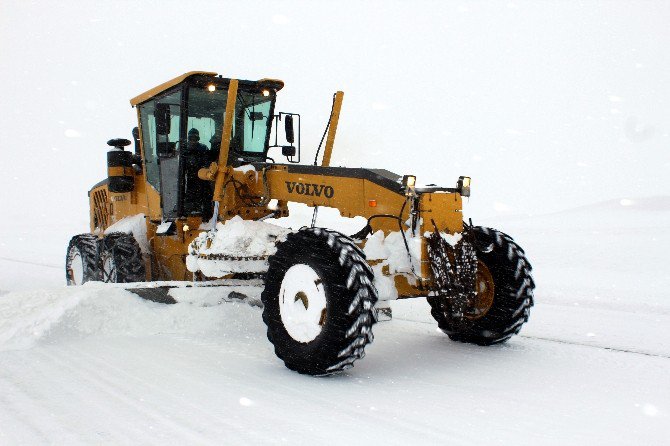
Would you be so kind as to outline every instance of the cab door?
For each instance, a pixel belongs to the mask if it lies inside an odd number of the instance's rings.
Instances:
[[[172,221],[179,216],[180,180],[180,141],[182,137],[181,113],[182,109],[182,89],[178,88],[165,95],[152,100],[140,105],[140,115],[147,181],[160,196],[159,202],[150,199],[148,204],[152,220]]]

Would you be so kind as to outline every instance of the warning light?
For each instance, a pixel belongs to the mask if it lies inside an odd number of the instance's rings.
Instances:
[[[369,207],[377,207],[377,201],[373,199],[371,200],[369,200]]]

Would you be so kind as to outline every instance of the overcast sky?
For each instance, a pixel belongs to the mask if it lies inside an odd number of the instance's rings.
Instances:
[[[414,173],[420,182],[454,185],[459,175],[473,176],[473,195],[468,206],[480,217],[506,213],[544,213],[608,199],[670,194],[670,56],[670,2],[573,2],[567,1],[425,2],[213,2],[72,1],[40,2],[0,0],[0,79],[4,88],[0,105],[0,160],[1,208],[11,216],[28,215],[75,219],[85,231],[88,218],[86,190],[105,176],[106,141],[113,137],[128,137],[137,120],[129,98],[189,70],[209,70],[241,79],[280,78],[287,84],[279,96],[278,109],[302,113],[304,159],[311,159],[327,121],[332,95],[338,88],[346,92],[332,165],[385,168],[400,174]]]

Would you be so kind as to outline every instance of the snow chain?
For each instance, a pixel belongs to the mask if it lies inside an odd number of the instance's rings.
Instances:
[[[436,226],[434,231],[427,239],[428,256],[434,280],[434,285],[430,295],[444,299],[447,305],[448,313],[453,320],[453,324],[462,324],[465,320],[465,315],[468,309],[472,307],[476,298],[476,291],[475,287],[477,268],[477,257],[473,245],[467,241],[465,236],[455,246],[451,246],[442,236]]]
[[[206,260],[217,260],[234,261],[238,261],[242,262],[247,261],[252,261],[267,260],[270,256],[250,256],[246,257],[236,256],[230,256],[223,254],[198,254],[198,258]]]

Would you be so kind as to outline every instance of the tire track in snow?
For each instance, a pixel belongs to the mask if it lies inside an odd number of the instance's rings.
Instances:
[[[35,403],[40,398],[30,397],[30,393],[35,394],[34,390],[27,384],[14,378],[17,374],[11,369],[9,374],[5,364],[0,371],[0,418],[4,422],[0,429],[0,438],[7,439],[7,437],[12,438],[13,433],[18,431],[20,427],[22,432],[20,437],[13,437],[24,440],[29,435],[40,443],[46,444],[52,441],[57,430],[47,412]],[[11,432],[4,421],[11,419]],[[7,432],[3,432],[6,428]]]
[[[219,425],[224,421],[226,430],[237,431],[239,438],[244,438],[245,431],[234,423],[228,422],[206,410],[202,407],[193,403],[190,399],[162,387],[160,382],[155,380],[151,381],[140,375],[132,374],[125,369],[115,365],[97,355],[93,355],[86,351],[78,350],[74,351],[68,347],[68,357],[82,368],[93,371],[106,370],[105,376],[101,376],[111,386],[122,390],[128,388],[128,384],[133,382],[143,389],[149,390],[151,395],[157,394],[162,396],[161,406],[166,409],[172,406],[177,407],[188,406],[192,414],[197,411],[197,419],[201,424],[196,425],[191,422],[189,426],[178,418],[169,418],[174,426],[178,426],[191,431],[197,435],[201,435],[203,426]],[[139,360],[148,365],[156,362],[140,355],[134,360]],[[163,412],[153,410],[154,414],[160,417]],[[199,441],[209,441],[206,437]],[[152,415],[148,410],[147,415]],[[147,370],[144,366],[142,370]]]
[[[74,354],[66,349],[58,349],[57,353],[40,348],[39,353],[47,361],[57,365],[57,370],[65,370],[72,375],[79,377],[75,381],[79,382],[83,393],[75,397],[90,397],[89,390],[93,389],[101,395],[100,401],[105,401],[104,410],[110,413],[110,420],[115,419],[114,426],[122,425],[132,428],[124,432],[117,429],[113,432],[114,436],[130,439],[148,435],[147,431],[141,428],[137,424],[133,425],[123,422],[117,414],[129,414],[142,415],[146,417],[144,421],[153,425],[153,431],[165,435],[169,432],[173,435],[178,435],[184,441],[189,444],[206,441],[198,431],[190,426],[185,426],[167,414],[154,410],[142,401],[125,392],[127,381],[114,382],[114,375],[103,373],[106,368],[94,367],[81,359],[81,352]],[[110,405],[110,401],[116,401],[116,408]],[[160,440],[154,444],[161,444]]]
[[[246,384],[243,376],[236,372],[238,388],[244,388],[247,394],[252,394],[260,388],[272,389],[274,399],[285,402],[278,405],[268,401],[271,406],[279,410],[305,411],[305,405],[314,406],[316,411],[321,407],[329,407],[333,410],[338,412],[347,420],[339,419],[342,425],[352,426],[379,425],[390,422],[388,416],[382,413],[369,411],[359,408],[352,411],[350,401],[344,402],[335,401],[331,398],[321,395],[315,390],[320,388],[322,380],[337,380],[345,377],[350,378],[347,372],[332,377],[317,378],[300,375],[285,368],[282,361],[275,357],[273,352],[268,350],[271,366],[279,369],[268,377],[262,374],[255,375],[252,384]],[[441,437],[431,432],[431,425],[426,422],[418,427],[416,422],[407,422],[401,416],[393,420],[394,426],[401,427],[407,432],[411,432],[424,439],[429,438],[431,443],[439,443]],[[211,349],[213,355],[220,354],[221,345],[215,342],[205,342],[185,336],[174,336],[181,341],[197,345],[204,349]],[[251,354],[242,350],[235,350],[229,353],[239,357],[256,361],[260,360],[266,362],[266,355]],[[294,379],[302,383],[305,389],[314,389],[314,392],[305,391],[309,398],[302,397],[290,404],[296,397]],[[307,428],[312,421],[306,420],[294,421],[298,430]],[[198,380],[208,382],[207,375],[209,368],[205,367],[202,372],[205,374]],[[283,373],[288,373],[290,377],[289,382],[276,378]],[[264,336],[259,333],[258,342],[267,342]],[[368,420],[367,424],[361,420]],[[306,379],[307,383],[301,382]]]
[[[65,267],[63,266],[58,266],[50,264],[35,262],[23,260],[4,257],[0,257],[0,260],[8,261],[10,262],[26,264],[45,267],[49,268],[60,269]]]
[[[596,345],[571,341],[551,338],[547,338],[535,336],[523,335],[518,334],[517,337],[542,341],[571,345],[588,347],[598,349],[624,353],[635,354],[666,359],[670,359],[670,355],[659,354],[637,350],[626,349],[608,346]],[[433,323],[429,322],[403,318],[393,317],[393,320],[397,320],[406,322],[419,323],[429,325],[433,325]]]
[[[42,381],[45,377],[43,371],[35,367],[35,361],[29,361],[24,354],[16,354],[14,360],[6,362],[0,370],[0,387],[3,391],[0,400],[11,416],[5,420],[13,420],[12,431],[16,429],[17,425],[23,424],[27,428],[27,432],[21,434],[22,440],[16,444],[67,444],[86,443],[87,439],[81,436],[79,432],[68,427],[64,417],[68,415],[61,412],[63,399],[57,400],[49,397],[55,394],[51,391],[60,380],[60,375],[49,375],[47,381]],[[68,389],[59,387],[59,392],[70,397],[78,395],[68,393]],[[85,407],[88,402],[86,398],[79,398],[79,407]],[[33,441],[23,441],[26,434],[33,436]],[[133,438],[127,437],[124,444],[128,444]]]
[[[539,337],[535,336],[523,335],[517,335],[518,337],[548,342],[559,343],[563,344],[581,346],[623,353],[637,354],[646,356],[651,357],[670,359],[670,355],[657,354],[643,351],[625,349],[607,346],[596,345],[576,342],[558,339]]]
[[[89,367],[95,370],[103,369],[115,372],[110,377],[123,376],[126,384],[134,381],[154,393],[164,395],[167,401],[173,400],[178,406],[188,405],[212,421],[205,424],[210,427],[220,425],[224,420],[212,414],[164,388],[158,383],[145,381],[142,377],[135,376],[125,370],[111,364],[97,356],[83,351],[76,351],[75,362],[81,361],[83,367]],[[317,407],[339,408],[342,413],[348,413],[346,424],[353,425],[361,424],[361,419],[367,419],[370,426],[389,421],[384,415],[358,410],[352,413],[349,403],[340,403],[311,392],[308,399],[304,399],[291,405],[291,410],[304,410],[304,403]],[[295,387],[276,379],[275,374],[271,377],[255,376],[252,384],[247,384],[243,375],[236,372],[231,378],[236,384],[236,390],[241,394],[251,395],[261,388],[272,389],[272,395],[280,401],[289,402],[295,397]],[[186,380],[183,388],[188,389],[195,383],[214,382],[210,375],[213,368],[205,365],[196,377],[193,370],[183,376],[171,376],[171,380]],[[430,438],[430,442],[438,442],[440,437],[430,433],[430,425],[417,426],[413,423],[406,422],[400,418],[394,420],[394,425],[404,427],[404,429],[424,438]],[[199,341],[190,337],[179,336],[171,336],[176,340],[196,345],[211,352],[210,358],[220,354],[221,345],[214,342]],[[275,442],[274,438],[252,436],[240,429],[235,423],[225,422],[225,429],[233,429],[238,432],[237,436],[247,442]],[[161,352],[162,361],[175,364],[183,360],[177,352],[173,357],[171,352]],[[243,351],[233,351],[235,356],[256,360],[263,359],[264,355],[259,356]],[[151,363],[150,358],[140,356],[133,358],[142,362],[142,370]],[[273,410],[278,407],[268,399],[265,405],[270,404],[265,410]],[[296,429],[300,430],[308,427],[303,420],[297,424]],[[280,362],[276,362],[278,373],[286,372]],[[281,403],[278,408],[285,409],[285,403]],[[296,376],[295,379],[302,380],[303,376]],[[318,380],[312,384],[319,386]]]
[[[235,349],[227,353],[236,357],[267,363],[267,357],[272,368],[278,368],[269,376],[262,373],[255,375],[253,381],[249,383],[244,375],[234,369],[229,377],[235,383],[240,394],[252,395],[260,389],[272,389],[272,399],[264,399],[265,410],[273,412],[284,411],[304,411],[306,405],[313,406],[315,411],[322,407],[328,407],[342,414],[347,420],[339,419],[343,425],[354,426],[366,426],[379,425],[390,422],[388,415],[383,412],[375,412],[359,408],[352,410],[350,401],[345,402],[337,401],[318,393],[324,379],[338,381],[342,378],[351,378],[346,372],[340,376],[313,379],[285,369],[282,362],[270,351],[259,354]],[[432,426],[427,422],[417,425],[417,421],[408,422],[399,415],[393,422],[394,426],[409,432],[429,443],[440,443],[440,434],[431,433]],[[211,351],[210,358],[221,354],[221,344],[214,342],[204,341],[188,336],[177,335],[170,337],[181,342],[196,345],[202,349]],[[174,376],[170,379],[183,379],[189,383],[198,382],[208,383],[213,381],[210,375],[213,368],[205,365],[199,372],[192,371],[183,377]],[[161,352],[163,362],[176,363],[182,360],[176,352]],[[301,396],[296,402],[295,381],[299,381],[304,390],[312,388],[312,392],[306,391],[308,398]],[[296,430],[306,430],[314,421],[306,420],[293,420]],[[289,383],[277,378],[283,373],[289,373]],[[258,342],[266,342],[266,338],[259,333]],[[261,442],[270,442],[276,439],[261,439]],[[253,442],[259,440],[252,437],[249,441]],[[146,358],[139,357],[143,362]],[[241,437],[249,439],[247,435]],[[196,377],[193,373],[199,373]]]
[[[116,365],[115,358],[124,345],[114,344],[112,362],[86,350],[74,350],[74,347],[67,346],[67,355],[76,363],[80,363],[82,368],[89,368],[93,371],[106,370],[105,378],[118,382],[117,387],[122,390],[126,388],[129,395],[135,392],[129,385],[136,383],[142,388],[149,391],[146,400],[161,403],[160,407],[163,411],[157,411],[155,415],[160,416],[168,413],[177,414],[176,409],[186,406],[193,410],[183,418],[188,421],[193,419],[192,411],[198,412],[197,421],[203,425],[197,424],[197,433],[204,435],[221,431],[220,435],[230,439],[231,433],[235,439],[234,444],[267,444],[276,442],[275,436],[245,429],[242,422],[227,419],[219,410],[226,405],[214,404],[210,412],[203,406],[192,402],[194,393],[198,393],[199,387],[208,387],[213,383],[220,383],[217,379],[220,370],[209,362],[204,362],[203,367],[183,373],[171,373],[168,380],[173,388],[184,389],[188,393],[178,393],[164,387],[165,382],[144,380],[145,376],[134,375],[125,368]],[[204,358],[216,358],[220,353],[221,344],[214,342],[199,342],[196,338],[180,335],[168,335],[171,339],[187,343],[186,351],[190,351],[188,345],[195,345],[212,351]],[[234,376],[229,376],[231,383],[235,385],[234,389],[239,395],[228,399],[237,401],[240,395],[248,395],[258,390],[254,380],[250,385],[246,383],[247,377],[236,372]],[[131,357],[138,369],[152,372],[157,362],[150,356],[139,351]],[[185,361],[182,349],[159,350],[161,358],[160,363],[179,364]],[[235,354],[239,354],[243,357],[258,360],[258,356],[235,350]],[[276,379],[267,380],[262,388],[267,389],[274,388]],[[202,441],[206,443],[216,443],[220,441],[206,437]],[[295,393],[287,393],[284,399],[289,399]],[[241,416],[242,412],[229,412]],[[182,422],[183,428],[191,428]],[[180,422],[174,418],[175,424]],[[159,396],[158,402],[154,396]]]

